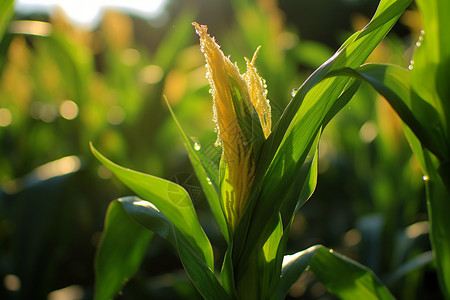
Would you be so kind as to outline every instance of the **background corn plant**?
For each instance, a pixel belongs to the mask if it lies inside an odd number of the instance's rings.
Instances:
[[[258,70],[267,80],[275,123],[290,99],[290,91],[332,55],[332,51],[343,39],[334,22],[352,20],[357,31],[367,23],[361,16],[349,18],[356,11],[371,15],[377,2],[323,1],[321,7],[328,8],[315,13],[314,2],[280,2],[281,11],[274,2],[234,1],[232,7],[219,1],[213,5],[196,1],[189,2],[190,13],[185,7],[173,5],[170,14],[172,26],[156,29],[141,21],[118,13],[108,13],[101,27],[90,32],[71,27],[61,15],[49,21],[54,30],[48,35],[31,35],[7,26],[8,16],[12,15],[12,1],[4,1],[9,13],[0,18],[7,33],[0,46],[0,107],[9,109],[13,118],[11,125],[1,128],[0,182],[1,256],[0,275],[5,283],[12,273],[20,279],[21,289],[12,292],[7,285],[0,285],[0,298],[26,299],[45,296],[51,291],[75,284],[84,291],[84,298],[90,298],[92,279],[91,263],[107,203],[117,195],[130,194],[116,181],[98,179],[111,176],[92,159],[87,144],[90,139],[117,162],[179,182],[190,194],[201,223],[213,245],[217,267],[227,247],[199,193],[198,182],[185,182],[173,174],[188,175],[192,173],[182,146],[178,141],[179,131],[160,101],[162,92],[166,95],[181,123],[216,163],[221,150],[211,146],[216,138],[212,128],[210,99],[203,72],[200,68],[203,64],[190,22],[194,20],[210,25],[210,31],[222,42],[224,51],[240,64],[260,45],[264,46],[257,60]],[[286,253],[292,253],[322,242],[372,268],[398,299],[442,298],[435,284],[435,274],[429,250],[422,177],[398,126],[398,121],[364,83],[349,104],[329,123],[320,140],[319,189],[297,214],[287,238]],[[153,235],[149,250],[143,245],[143,265],[124,288],[122,298],[151,297],[199,297],[184,276],[176,259],[161,240]],[[392,35],[376,48],[368,60],[392,62],[406,68],[410,61],[408,45],[414,45],[422,26],[417,11],[413,6],[400,22],[410,27],[413,41],[401,40]],[[328,297],[323,288],[308,271],[289,290],[289,296]],[[74,153],[83,163],[68,174],[54,173],[50,179],[40,176],[42,170],[55,170],[56,164],[44,164],[68,155],[71,162]],[[79,109],[78,118],[68,120],[59,115],[58,108],[66,99],[75,101]],[[406,39],[404,27],[396,25],[396,32]],[[147,77],[147,70],[153,70],[157,76]],[[118,234],[125,244],[126,234]],[[219,12],[224,18],[214,18]],[[328,46],[316,41],[328,41]],[[27,16],[39,19],[43,16]]]

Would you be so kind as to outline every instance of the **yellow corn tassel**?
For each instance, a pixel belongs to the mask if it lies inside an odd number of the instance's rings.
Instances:
[[[232,63],[229,58],[224,55],[219,46],[207,33],[207,26],[193,23],[197,33],[200,37],[200,44],[206,60],[207,78],[210,84],[213,103],[214,119],[218,136],[217,144],[222,146],[223,150],[221,164],[223,164],[223,172],[221,172],[221,202],[230,230],[233,232],[242,214],[249,196],[255,175],[256,160],[255,156],[259,150],[260,140],[266,138],[270,133],[271,119],[269,102],[266,97],[267,93],[264,80],[257,73],[254,63],[259,47],[255,53],[251,62],[247,59],[247,71],[244,75],[240,74],[237,65]]]
[[[264,79],[258,75],[256,68],[254,64],[258,53],[261,47],[258,47],[253,56],[252,61],[249,61],[246,57],[245,59],[247,63],[247,70],[245,74],[244,73],[244,78],[248,86],[249,91],[251,100],[254,107],[259,117],[259,118],[266,140],[269,135],[271,131],[271,108],[269,102],[267,98],[267,93],[266,84]]]

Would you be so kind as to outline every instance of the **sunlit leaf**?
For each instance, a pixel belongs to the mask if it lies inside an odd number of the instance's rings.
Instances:
[[[0,2],[0,42],[3,37],[6,28],[9,22],[9,21],[13,15],[14,11],[14,0],[4,0]]]
[[[285,256],[280,282],[278,289],[278,299],[284,299],[290,288],[307,268],[312,271],[319,281],[324,284],[328,291],[336,295],[341,299],[395,299],[388,290],[369,269],[358,263],[336,252],[321,245],[317,245],[292,255]]]
[[[142,200],[136,197],[127,197],[119,200],[125,210],[133,219],[139,223],[168,241],[177,251],[179,255],[184,268],[195,286],[204,299],[231,299],[225,291],[215,276],[214,271],[206,265],[203,259],[184,237],[184,236],[158,208],[148,201]]]
[[[212,249],[208,239],[200,225],[191,201],[187,192],[180,186],[172,182],[156,177],[124,168],[110,161],[97,151],[91,144],[91,149],[95,156],[107,167],[126,185],[141,197],[157,206],[160,211],[164,214],[183,235],[189,242],[193,248],[211,269],[214,269],[213,256]]]
[[[153,234],[135,221],[126,213],[120,202],[116,200],[111,203],[106,214],[105,225],[103,236],[96,254],[95,268],[96,272],[95,299],[112,299],[120,291],[122,287],[135,273],[139,268],[148,247],[151,238]]]
[[[415,134],[427,148],[441,158],[445,157],[446,153],[446,145],[442,135],[443,130],[439,123],[435,123],[440,119],[435,109],[425,101],[414,96],[411,91],[410,72],[406,69],[394,65],[374,64],[367,64],[355,69],[345,68],[331,72],[332,76],[340,75],[354,77],[369,83],[376,91],[385,97],[403,121]],[[417,113],[422,116],[416,117]]]
[[[429,153],[418,148],[417,143],[413,150],[421,156],[425,161],[424,177],[427,188],[428,212],[430,220],[430,238],[436,261],[437,271],[442,290],[446,298],[450,300],[450,219],[447,214],[450,209],[450,103],[450,91],[448,80],[450,73],[450,38],[448,31],[450,24],[449,14],[450,10],[450,2],[445,0],[418,0],[417,4],[422,17],[423,30],[419,39],[416,44],[411,72],[412,88],[419,96],[435,108],[439,116],[439,122],[443,128],[445,146],[442,150],[444,156],[439,157],[438,163]],[[428,146],[418,137],[423,146]]]

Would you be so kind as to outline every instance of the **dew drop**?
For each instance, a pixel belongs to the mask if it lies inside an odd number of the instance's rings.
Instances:
[[[292,97],[296,97],[295,96],[299,89],[295,88],[296,89],[292,89],[291,94]]]
[[[208,177],[206,179],[208,184],[211,185],[212,185],[211,179]]]
[[[425,175],[422,177],[423,181],[429,181],[429,179],[430,179],[428,175]]]
[[[418,40],[418,42],[416,42],[416,46],[419,47],[421,46],[421,44]]]
[[[422,29],[420,32],[421,35],[424,35],[425,33],[424,29],[423,31]]]
[[[422,35],[421,36],[420,35],[418,39],[420,40],[418,41],[423,41],[423,39],[424,39]]]
[[[201,145],[197,143],[194,143],[194,148],[197,152],[198,151],[201,149]]]
[[[413,69],[413,65],[409,65],[408,68],[410,70],[412,70]]]
[[[329,249],[329,253],[334,253],[334,250],[333,249]]]

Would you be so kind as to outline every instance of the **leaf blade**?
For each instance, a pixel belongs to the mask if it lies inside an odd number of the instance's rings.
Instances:
[[[406,69],[394,65],[378,64],[367,64],[354,69],[348,68],[343,68],[332,72],[327,76],[351,76],[368,83],[380,94],[385,98],[397,113],[402,120],[415,134],[427,148],[440,158],[444,158],[447,152],[446,147],[445,140],[442,136],[443,130],[437,121],[439,120],[438,112],[430,105],[411,91],[411,87],[410,72]],[[419,113],[426,112],[426,117],[423,113],[421,118],[415,116]]]
[[[4,35],[4,33],[9,21],[13,15],[14,11],[14,0],[2,0],[0,4],[0,41],[1,41]]]
[[[342,299],[394,299],[388,289],[380,282],[372,271],[360,264],[321,245],[316,245],[292,255],[285,257],[286,259],[283,264],[283,270],[281,276],[278,294],[280,300],[286,295],[290,287],[299,277],[308,266],[316,276],[326,287],[329,291]],[[329,272],[330,268],[333,272]]]
[[[213,255],[211,245],[206,235],[200,225],[191,201],[187,192],[180,186],[172,182],[156,177],[121,167],[109,160],[96,150],[91,143],[91,149],[94,155],[107,167],[126,185],[134,191],[138,196],[155,204],[161,211],[187,239],[191,245],[204,260],[211,269],[214,269]]]
[[[158,208],[148,201],[142,200],[136,197],[121,198],[120,201],[127,213],[135,220],[143,226],[149,229],[168,241],[177,251],[186,272],[197,289],[204,299],[223,299],[225,300],[230,298],[227,294],[224,289],[215,276],[213,270],[208,266],[182,234],[172,223]]]
[[[129,217],[117,199],[110,203],[106,214],[105,223],[105,227],[101,242],[96,254],[95,263],[96,282],[95,283],[95,299],[111,299],[117,294],[128,279],[133,276],[138,269],[143,259],[153,234],[141,226]]]

